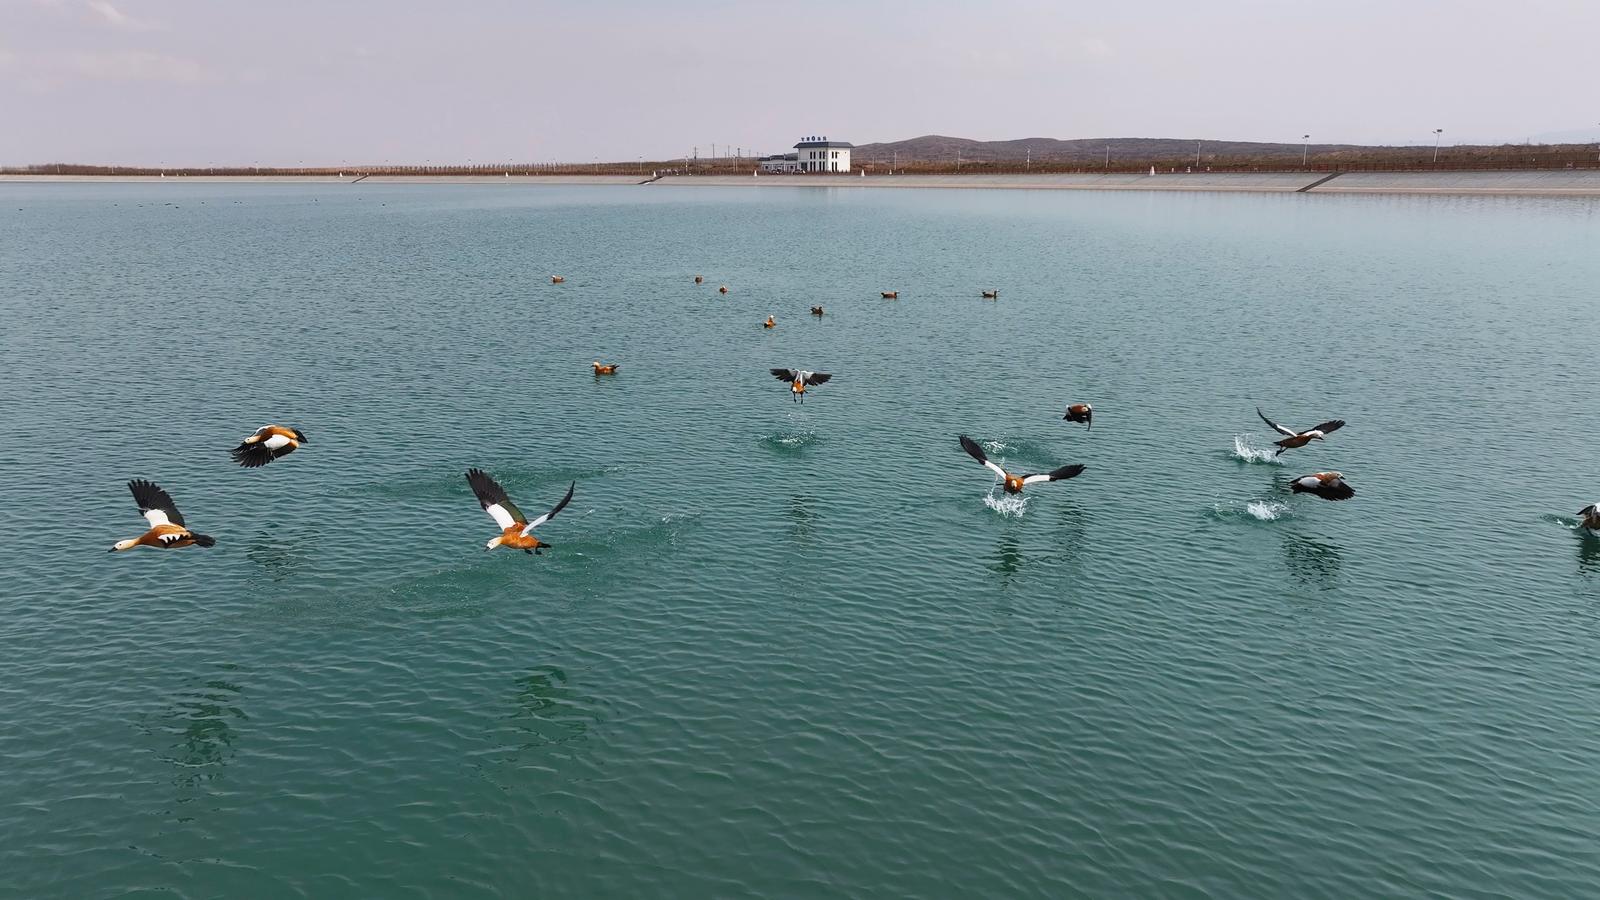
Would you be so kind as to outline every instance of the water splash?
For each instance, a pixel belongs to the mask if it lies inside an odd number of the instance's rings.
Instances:
[[[997,512],[1006,517],[1019,518],[1023,515],[1026,509],[1028,498],[1019,494],[999,494],[989,493],[984,496],[984,503],[988,508]]]
[[[1247,463],[1259,463],[1283,466],[1282,458],[1276,455],[1276,448],[1267,449],[1254,446],[1249,435],[1234,435],[1232,457]]]
[[[1273,521],[1288,513],[1290,508],[1287,504],[1277,501],[1257,501],[1249,501],[1245,506],[1245,512],[1259,521]]]
[[[1274,500],[1252,500],[1246,501],[1228,500],[1215,502],[1209,510],[1210,517],[1223,521],[1249,521],[1270,522],[1275,521],[1290,514],[1292,508],[1285,502]]]

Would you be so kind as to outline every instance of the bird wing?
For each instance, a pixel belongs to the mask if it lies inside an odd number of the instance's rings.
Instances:
[[[1022,480],[1025,485],[1070,479],[1079,475],[1085,470],[1086,466],[1079,464],[1071,464],[1046,473],[1025,475]]]
[[[832,378],[831,374],[825,373],[808,373],[805,379],[806,385],[819,385],[828,381]]]
[[[186,528],[184,519],[177,509],[170,495],[160,487],[146,480],[136,479],[129,482],[129,488],[141,512],[152,528],[171,523]]]
[[[509,528],[514,524],[526,524],[527,517],[513,504],[500,484],[482,470],[474,468],[468,471],[466,477],[483,510],[490,515],[501,529]]]
[[[996,473],[1002,478],[1006,478],[1007,474],[1001,467],[989,460],[980,446],[967,435],[959,435],[961,445],[966,452],[983,465]]]
[[[1325,435],[1337,430],[1345,425],[1345,420],[1335,419],[1317,425],[1310,431],[1316,431]]]
[[[1278,424],[1267,418],[1257,406],[1258,416],[1273,429],[1284,436],[1291,437],[1297,436],[1297,432],[1284,426]]]
[[[573,482],[563,498],[548,512],[530,521],[522,530],[521,535],[529,535],[533,530],[551,519],[565,507],[571,501],[575,488],[575,482]]]
[[[782,368],[773,368],[769,370],[774,377],[780,381],[791,382],[795,380],[796,375],[794,370]]]
[[[1587,518],[1588,517],[1595,514],[1600,513],[1600,503],[1596,503],[1585,507],[1577,513],[1578,516]]]

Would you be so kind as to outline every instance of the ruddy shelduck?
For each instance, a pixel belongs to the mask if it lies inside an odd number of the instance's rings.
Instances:
[[[817,317],[823,317],[824,313],[824,307],[819,305],[817,306],[811,306],[810,311],[811,315]]]
[[[774,317],[769,315],[762,325],[762,327],[766,329],[771,329],[776,327],[776,323]]]
[[[501,529],[501,533],[486,544],[485,551],[501,547],[521,550],[530,554],[538,554],[541,549],[552,546],[533,535],[533,530],[553,518],[571,501],[575,488],[575,481],[561,500],[548,512],[530,521],[511,501],[499,483],[482,470],[474,468],[466,472],[466,477],[480,504]]]
[[[618,364],[603,364],[598,361],[593,361],[592,365],[594,376],[609,375],[615,375],[618,368]]]
[[[981,291],[982,299],[998,299],[998,289],[995,290]]]
[[[1341,428],[1347,423],[1341,419],[1330,420],[1303,431],[1296,431],[1272,421],[1257,407],[1258,416],[1276,432],[1286,437],[1273,443],[1280,448],[1275,455],[1279,455],[1288,450],[1304,446],[1314,440],[1325,440],[1325,435]]]
[[[309,441],[299,429],[276,425],[263,425],[229,452],[232,459],[242,467],[260,467],[297,449]]]
[[[881,291],[880,294],[883,299],[898,299],[898,291]]]
[[[1020,494],[1027,485],[1064,480],[1076,477],[1087,468],[1079,463],[1061,467],[1047,473],[1018,475],[1013,475],[988,459],[981,447],[972,438],[960,434],[959,439],[964,450],[977,461],[1001,477],[1004,492],[1008,494]]]
[[[729,292],[729,288],[725,284],[720,286],[718,290],[720,294],[726,294]]]
[[[549,278],[552,284],[557,284],[564,283],[565,279],[563,276],[553,275]]]
[[[695,275],[693,279],[694,283],[698,285],[704,282],[703,276],[699,275]]]
[[[1355,495],[1353,488],[1347,483],[1340,472],[1322,472],[1300,477],[1291,482],[1292,493],[1310,493],[1323,499],[1338,501],[1349,499]]]
[[[807,387],[818,385],[828,382],[832,378],[831,374],[814,372],[796,369],[772,368],[770,373],[779,380],[789,382],[793,400],[803,403]]]
[[[1595,503],[1586,507],[1578,512],[1581,527],[1594,531],[1600,531],[1600,503]]]
[[[213,537],[190,531],[167,491],[146,480],[136,479],[129,482],[128,486],[142,514],[149,524],[149,529],[137,538],[119,541],[110,548],[110,552],[123,551],[141,546],[163,549],[176,549],[190,546],[211,547],[216,543]]]
[[[1087,429],[1092,429],[1093,408],[1091,404],[1081,403],[1069,405],[1063,418],[1066,421],[1085,424]]]

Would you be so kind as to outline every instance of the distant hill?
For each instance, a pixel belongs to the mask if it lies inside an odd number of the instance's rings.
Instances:
[[[1196,141],[1191,139],[1147,138],[1108,138],[1064,140],[1038,137],[999,141],[983,141],[939,135],[926,135],[902,141],[858,145],[853,151],[854,162],[887,163],[897,159],[901,162],[954,162],[959,151],[962,161],[987,162],[1020,162],[1030,157],[1035,161],[1091,163],[1104,161],[1109,146],[1111,160],[1178,160],[1194,158]],[[1233,158],[1299,160],[1306,149],[1300,143],[1279,143],[1201,140],[1200,151],[1204,159]],[[1308,151],[1313,155],[1370,152],[1378,148],[1346,144],[1311,144]]]

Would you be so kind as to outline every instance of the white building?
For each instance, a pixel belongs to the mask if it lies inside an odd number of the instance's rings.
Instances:
[[[796,144],[794,153],[764,157],[759,161],[763,172],[826,172],[849,173],[851,169],[851,152],[853,145],[847,142],[833,141],[823,137],[805,137]]]

